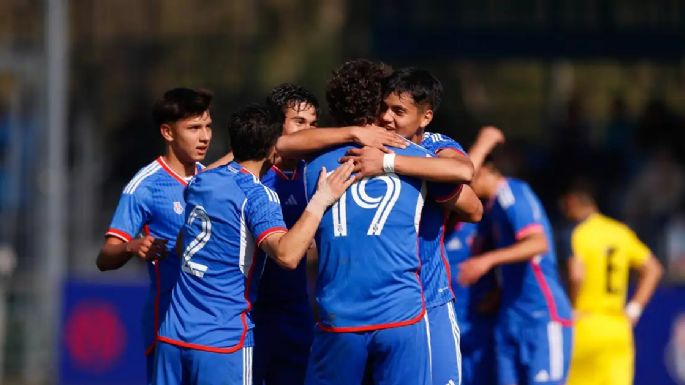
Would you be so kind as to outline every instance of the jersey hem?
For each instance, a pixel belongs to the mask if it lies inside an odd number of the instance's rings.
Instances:
[[[342,327],[336,327],[323,325],[320,321],[317,323],[317,327],[326,332],[340,333],[351,332],[361,332],[377,330],[400,327],[405,326],[412,325],[418,322],[422,319],[426,312],[425,306],[421,306],[423,307],[417,316],[407,320],[403,321],[396,322],[362,326]]]

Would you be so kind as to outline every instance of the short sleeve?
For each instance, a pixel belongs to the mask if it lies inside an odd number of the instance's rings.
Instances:
[[[463,155],[466,155],[466,153],[462,146],[457,142],[451,138],[447,136],[442,134],[432,133],[427,133],[424,138],[422,145],[429,150],[437,154],[438,153],[445,150],[451,150]]]
[[[105,235],[108,236],[113,236],[127,242],[131,240],[140,233],[144,225],[148,222],[150,210],[146,204],[144,197],[140,196],[140,189],[133,193],[129,193],[125,192],[122,194],[110,225]]]
[[[265,238],[274,233],[281,232],[288,232],[284,222],[280,202],[278,196],[274,191],[267,187],[260,184],[254,187],[248,197],[246,205],[246,223],[258,246]]]
[[[526,187],[516,185],[512,186],[508,184],[507,187],[503,188],[497,196],[498,202],[501,205],[508,220],[511,225],[517,240],[521,239],[530,234],[544,232],[542,208],[530,189]]]
[[[626,229],[626,250],[629,258],[629,262],[630,266],[635,268],[643,266],[644,264],[652,254],[651,250],[642,242],[641,242],[637,236],[632,230]]]

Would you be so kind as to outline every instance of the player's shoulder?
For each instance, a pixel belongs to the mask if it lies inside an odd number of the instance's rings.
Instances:
[[[422,145],[427,148],[433,151],[438,151],[447,148],[451,148],[461,153],[465,153],[465,152],[461,144],[452,138],[444,134],[425,131],[422,141]]]
[[[125,195],[138,195],[145,194],[149,187],[156,184],[160,176],[164,175],[165,172],[161,163],[160,163],[158,158],[140,169],[127,184],[124,188],[123,193]]]
[[[422,145],[407,140],[408,147],[401,149],[394,149],[395,152],[400,155],[414,156],[425,157],[434,157],[435,153],[430,149]]]

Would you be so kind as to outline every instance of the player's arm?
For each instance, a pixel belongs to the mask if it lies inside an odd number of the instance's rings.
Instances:
[[[474,173],[473,166],[469,158],[460,153],[456,156],[439,156],[443,153],[447,154],[452,153],[457,154],[456,151],[450,150],[441,151],[438,157],[423,157],[400,155],[392,153],[383,153],[380,149],[369,147],[364,147],[359,149],[350,149],[340,161],[354,160],[355,164],[355,172],[359,178],[377,176],[389,172],[393,172],[403,175],[423,179],[428,181],[444,183],[470,183]]]
[[[450,212],[454,214],[458,220],[466,222],[478,222],[482,219],[483,211],[482,202],[467,183],[453,185],[455,193],[450,196],[447,200],[443,199],[436,200],[446,212]],[[455,159],[460,161],[463,159],[470,160],[462,152],[449,148],[445,148],[437,153],[438,158],[446,158]]]
[[[571,303],[575,305],[577,295],[583,282],[585,278],[585,269],[581,259],[577,256],[573,255],[568,260],[567,265],[568,275],[569,295]]]
[[[375,126],[366,126],[364,127],[354,126],[349,127],[331,128],[311,128],[306,130],[302,130],[289,135],[284,135],[279,138],[276,145],[277,152],[282,156],[288,158],[303,158],[310,154],[323,150],[330,147],[347,143],[355,143],[365,146],[370,146],[379,149],[384,152],[389,152],[386,146],[390,146],[400,148],[405,148],[407,144],[405,139],[381,127]]]
[[[528,261],[537,255],[547,252],[549,246],[544,232],[541,230],[527,234],[519,239],[513,245],[502,248],[492,250],[477,256],[472,257],[459,265],[459,275],[458,280],[461,285],[470,285],[474,283],[492,268],[499,265]]]
[[[325,210],[336,201],[349,186],[353,183],[354,179],[350,178],[353,167],[352,162],[347,162],[339,167],[327,177],[325,168],[320,172],[317,190],[310,200],[305,210],[298,220],[288,232],[280,232],[269,235],[261,242],[260,247],[282,267],[288,269],[295,269],[311,245],[315,234]]]
[[[474,170],[478,170],[483,163],[488,154],[490,154],[496,146],[505,142],[505,138],[501,130],[493,126],[486,126],[481,129],[475,142],[469,150],[469,157],[473,164]]]
[[[106,239],[96,259],[96,265],[100,271],[113,270],[117,269],[125,265],[134,256],[146,261],[165,257],[167,252],[166,244],[166,240],[160,239],[156,239],[149,235],[144,237],[125,241],[117,237],[109,236]]]
[[[234,158],[232,151],[229,151],[229,152],[207,166],[206,166],[204,170],[209,170],[230,163]]]
[[[652,255],[650,255],[642,266],[637,269],[639,274],[636,289],[634,294],[626,306],[626,314],[630,319],[634,326],[638,321],[643,309],[651,298],[663,274],[663,268],[656,258]]]

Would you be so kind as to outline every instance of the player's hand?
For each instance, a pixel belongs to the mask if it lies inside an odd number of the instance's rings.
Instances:
[[[472,257],[459,265],[459,270],[458,281],[460,285],[467,286],[472,285],[490,270],[491,265],[487,258],[480,256]]]
[[[161,259],[167,256],[167,240],[163,239],[157,239],[149,235],[129,241],[126,246],[126,251],[146,261]]]
[[[335,169],[333,172],[326,176],[327,172],[324,166],[321,171],[315,195],[319,195],[322,200],[321,202],[327,207],[336,202],[345,191],[356,179],[350,177],[354,168],[354,163],[350,160]]]
[[[493,147],[497,146],[497,145],[505,143],[505,137],[502,131],[498,128],[494,126],[485,126],[480,129],[478,136],[477,141],[482,141]]]
[[[358,126],[352,128],[352,135],[355,142],[363,146],[367,146],[376,148],[388,154],[391,151],[385,146],[389,146],[399,148],[406,148],[408,144],[406,139],[382,127],[373,125],[369,125],[367,126]]]
[[[371,177],[385,174],[383,167],[383,157],[385,153],[376,148],[370,147],[364,147],[360,149],[356,148],[348,150],[345,156],[339,160],[341,163],[351,161],[355,162],[353,171],[357,180],[367,177]]]

